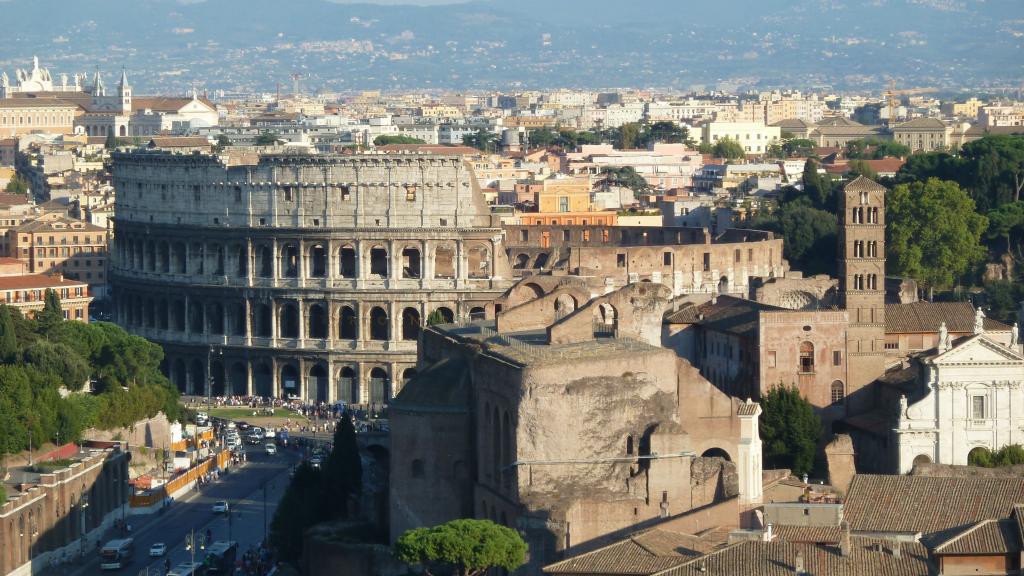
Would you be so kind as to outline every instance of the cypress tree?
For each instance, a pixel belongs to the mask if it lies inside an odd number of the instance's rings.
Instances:
[[[9,307],[5,305],[0,305],[0,360],[7,362],[13,361],[17,354],[17,341],[14,323],[11,314]]]
[[[59,296],[53,289],[47,289],[44,296],[44,307],[35,317],[38,325],[40,334],[45,335],[50,334],[63,319],[63,313]]]

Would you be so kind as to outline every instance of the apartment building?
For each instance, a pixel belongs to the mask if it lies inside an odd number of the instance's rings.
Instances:
[[[69,279],[86,281],[98,296],[104,294],[107,281],[107,233],[103,228],[51,212],[7,231],[8,256],[19,259],[26,264],[28,272],[34,274],[51,274],[60,273]]]
[[[780,141],[781,129],[777,126],[769,126],[759,122],[727,122],[713,121],[704,125],[702,131],[702,141],[711,144],[716,144],[719,140],[727,138],[739,142],[747,154],[760,154],[766,152],[770,144]]]

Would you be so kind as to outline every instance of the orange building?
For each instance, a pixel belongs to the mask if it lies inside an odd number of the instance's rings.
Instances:
[[[51,212],[7,231],[8,255],[25,263],[30,274],[59,273],[70,279],[82,280],[91,286],[105,285],[107,281],[107,260],[108,252],[106,231],[100,227]]]
[[[53,289],[59,296],[65,319],[88,322],[88,307],[93,299],[89,294],[88,285],[84,282],[64,279],[61,275],[26,274],[23,275],[0,276],[0,302],[19,310],[25,317],[31,317],[44,307],[46,289]]]
[[[540,213],[587,212],[591,210],[591,185],[588,177],[578,178],[557,178],[553,177],[542,181],[540,189],[535,192],[535,202]]]
[[[578,225],[615,226],[617,221],[617,213],[613,211],[593,212],[582,212],[548,213],[539,212],[533,213],[523,213],[518,216],[520,225]]]

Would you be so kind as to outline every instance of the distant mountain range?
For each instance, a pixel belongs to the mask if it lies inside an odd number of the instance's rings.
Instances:
[[[26,67],[34,54],[55,74],[104,70],[110,85],[124,65],[139,93],[182,92],[195,82],[204,90],[274,90],[278,82],[289,92],[292,74],[299,74],[302,90],[351,91],[374,88],[503,90],[559,87],[582,88],[643,87],[674,89],[763,89],[775,87],[843,89],[881,88],[893,77],[901,87],[933,86],[944,89],[1020,87],[1024,81],[1024,1],[1015,0],[721,0],[712,3],[686,0],[484,0],[430,5],[360,4],[323,0],[0,0],[6,42],[0,45],[0,67],[11,75],[15,66]]]

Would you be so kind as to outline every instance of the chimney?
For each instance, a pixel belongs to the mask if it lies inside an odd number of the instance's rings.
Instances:
[[[850,530],[848,522],[844,520],[842,521],[840,526],[841,530],[840,550],[841,556],[846,557],[850,556],[852,551]]]
[[[802,551],[798,551],[795,557],[794,564],[794,572],[796,576],[803,576],[807,573],[805,572],[804,557]]]
[[[771,542],[773,539],[773,527],[771,523],[766,525],[762,538],[764,542]]]
[[[895,558],[901,558],[901,545],[899,541],[895,541],[892,548],[892,556]]]

